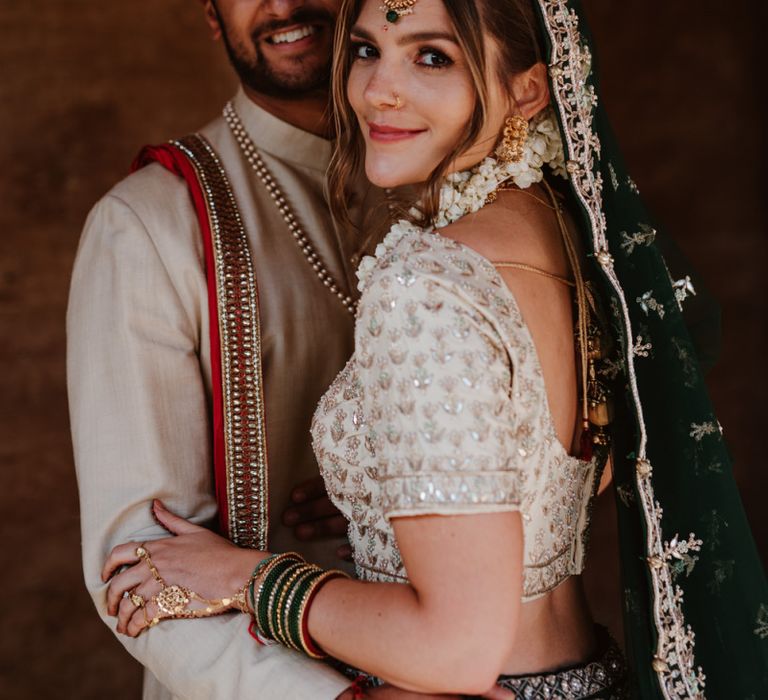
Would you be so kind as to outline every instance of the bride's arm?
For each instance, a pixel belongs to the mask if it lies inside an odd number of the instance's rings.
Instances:
[[[329,654],[404,688],[425,692],[455,692],[480,695],[494,684],[513,642],[520,604],[522,584],[522,527],[519,512],[472,515],[407,517],[394,520],[394,527],[411,585],[359,582],[335,578],[322,588],[310,608],[309,631],[314,640]]]
[[[334,579],[321,588],[309,610],[309,635],[329,654],[379,677],[400,688],[423,693],[482,695],[493,686],[513,640],[521,596],[522,527],[518,512],[395,518],[394,527],[411,583],[373,583]],[[229,541],[166,510],[159,502],[154,502],[154,516],[174,536],[146,543],[154,565],[169,584],[180,583],[206,597],[221,597],[236,592],[266,553],[234,547]],[[144,617],[123,594],[131,590],[148,599],[160,589],[145,563],[136,560],[135,542],[117,546],[106,560],[102,578],[111,578],[108,595],[108,614],[118,615],[118,630],[134,638],[145,629]],[[113,573],[123,565],[131,565],[120,573]]]

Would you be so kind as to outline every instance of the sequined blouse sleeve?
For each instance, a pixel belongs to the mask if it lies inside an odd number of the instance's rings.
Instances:
[[[520,503],[520,482],[516,461],[518,445],[516,412],[512,398],[512,366],[489,310],[481,303],[490,283],[481,272],[470,284],[465,275],[424,253],[374,270],[364,291],[356,331],[356,353],[370,448],[374,452],[385,517],[425,514],[452,514],[518,510]]]

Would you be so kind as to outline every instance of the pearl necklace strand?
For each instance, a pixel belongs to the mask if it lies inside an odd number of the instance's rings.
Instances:
[[[325,287],[341,301],[344,307],[354,316],[357,309],[357,301],[341,289],[323,263],[303,230],[279,186],[261,157],[255,145],[249,136],[232,103],[230,101],[225,107],[223,115],[238,144],[246,159],[270,195],[305,258]]]

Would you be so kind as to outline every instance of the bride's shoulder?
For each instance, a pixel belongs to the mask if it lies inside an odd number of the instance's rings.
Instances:
[[[496,263],[513,261],[532,265],[558,273],[568,274],[561,248],[561,239],[555,218],[551,211],[534,200],[526,200],[518,193],[503,193],[507,200],[492,204],[445,227],[441,232],[444,237],[469,248],[488,261]]]
[[[469,284],[486,284],[494,274],[493,266],[462,242],[442,235],[442,230],[424,229],[406,222],[396,224],[378,247],[375,255],[362,262],[358,275],[361,281],[360,288],[364,295],[383,289],[397,291],[399,296],[408,295],[422,285],[466,288]]]
[[[463,244],[444,237],[434,231],[408,227],[402,235],[396,235],[383,243],[376,256],[364,261],[360,285],[361,295],[356,331],[365,334],[380,333],[387,326],[397,327],[407,336],[421,326],[441,324],[447,327],[464,326],[469,318],[481,325],[499,315],[511,316],[501,279],[491,263]]]

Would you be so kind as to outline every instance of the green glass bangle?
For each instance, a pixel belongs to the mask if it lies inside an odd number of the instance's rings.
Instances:
[[[271,585],[275,578],[283,568],[291,562],[299,561],[299,557],[294,553],[288,553],[275,558],[263,571],[261,581],[255,599],[255,618],[257,626],[264,635],[267,636],[267,623],[266,610],[267,596],[264,592],[271,589]],[[266,588],[269,583],[270,589]]]
[[[257,564],[253,571],[249,580],[248,588],[249,596],[249,600],[251,604],[251,609],[254,614],[256,609],[255,602],[255,584],[258,577],[266,566],[277,557],[282,555],[275,553],[268,556]]]
[[[277,638],[286,646],[291,646],[290,641],[286,633],[286,626],[284,623],[284,616],[285,604],[295,588],[296,582],[309,572],[316,568],[310,564],[304,564],[292,570],[291,576],[281,584],[280,590],[277,596],[273,614],[273,625],[277,634]]]
[[[297,568],[304,566],[304,562],[292,562],[286,567],[281,569],[281,572],[275,580],[273,585],[267,596],[267,621],[269,636],[283,644],[285,644],[284,640],[279,636],[279,630],[277,622],[276,608],[276,604],[281,592],[285,585]]]
[[[281,615],[284,633],[290,647],[298,651],[301,651],[296,625],[298,609],[296,603],[301,600],[307,588],[316,577],[322,573],[322,568],[313,565],[312,568],[305,572],[295,581],[289,594],[281,611]]]
[[[276,558],[265,570],[255,598],[255,617],[257,626],[263,635],[269,636],[268,599],[275,581],[287,567],[299,562],[303,561],[298,554],[293,553],[289,553]]]
[[[300,586],[297,586],[296,594],[293,599],[291,608],[287,613],[289,617],[288,626],[288,635],[292,642],[292,647],[299,651],[305,652],[301,632],[301,624],[302,620],[301,611],[305,601],[306,597],[314,587],[314,583],[318,578],[322,577],[324,572],[321,569],[312,573],[313,575],[302,581]]]

